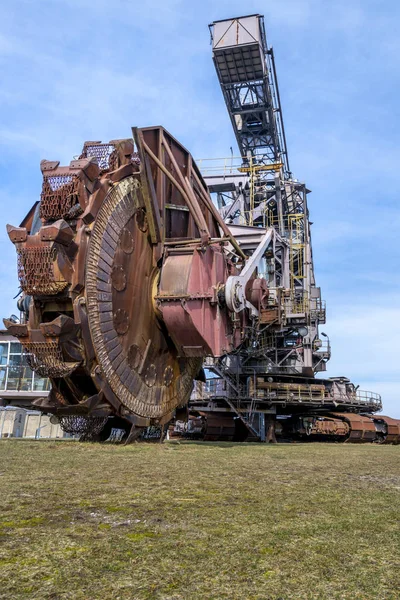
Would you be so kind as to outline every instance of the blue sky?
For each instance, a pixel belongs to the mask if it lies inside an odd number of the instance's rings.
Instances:
[[[2,79],[0,93],[0,224],[1,272],[0,314],[7,316],[16,309],[12,297],[17,291],[15,252],[5,233],[5,223],[18,224],[41,191],[40,159],[45,158],[66,164],[79,152],[84,140],[106,140],[130,136],[130,127],[162,124],[190,149],[195,157],[226,156],[235,142],[212,62],[207,24],[214,20],[258,12],[265,15],[268,41],[275,51],[291,167],[296,177],[306,182],[312,193],[309,197],[317,281],[327,302],[328,322],[322,329],[330,335],[334,351],[327,375],[347,375],[364,388],[383,393],[385,412],[400,418],[400,380],[396,350],[400,334],[400,288],[397,270],[400,217],[398,179],[400,123],[399,4],[393,0],[282,0],[278,2],[225,0],[150,0],[141,3],[136,0],[17,0],[3,4],[0,31],[0,64]]]

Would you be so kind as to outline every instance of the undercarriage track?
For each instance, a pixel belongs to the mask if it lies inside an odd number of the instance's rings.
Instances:
[[[333,412],[324,414],[304,414],[276,420],[273,426],[274,431],[272,436],[266,435],[263,441],[278,442],[283,441],[288,442],[292,441],[315,442],[327,441],[347,443],[359,443],[400,444],[400,420],[381,415],[363,415],[355,413],[337,413]],[[201,439],[205,441],[261,441],[259,437],[250,435],[246,428],[240,426],[241,420],[233,413],[222,413],[212,412],[199,414],[193,411],[187,422],[177,421],[169,427],[170,438]]]

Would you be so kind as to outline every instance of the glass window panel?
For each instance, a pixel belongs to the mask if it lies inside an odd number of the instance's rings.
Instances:
[[[20,368],[16,367],[9,367],[8,371],[7,390],[18,390],[19,386],[20,378],[21,377]]]
[[[22,367],[20,372],[21,374],[20,380],[18,385],[18,389],[21,391],[32,391],[32,384],[33,374],[32,370],[28,367]]]
[[[18,364],[9,366],[8,371],[7,390],[26,391],[32,391],[32,381],[33,375],[32,370],[28,367],[23,367]]]
[[[7,343],[0,343],[0,365],[5,365],[7,364],[8,356],[8,350],[9,344]]]
[[[22,353],[22,365],[25,366],[29,366],[27,359],[28,355],[29,354],[24,353],[23,355]]]
[[[0,367],[0,390],[5,390],[6,374],[6,368],[2,367]]]
[[[15,355],[10,354],[9,361],[9,365],[13,367],[19,367],[21,364],[21,354],[13,354]]]
[[[35,376],[33,389],[36,391],[48,391],[50,388],[50,380],[46,378],[42,378],[37,376]]]
[[[25,368],[13,367],[9,367],[8,372],[7,386],[7,390],[24,391],[32,391],[32,373],[30,369]]]
[[[15,353],[20,354],[22,351],[22,347],[20,343],[18,342],[11,342],[10,347],[10,353]]]

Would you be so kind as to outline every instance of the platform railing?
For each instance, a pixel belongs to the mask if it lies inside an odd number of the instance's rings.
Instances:
[[[242,174],[247,175],[251,175],[252,172],[256,173],[262,171],[263,173],[270,172],[272,178],[274,172],[278,171],[283,167],[282,163],[275,163],[263,164],[259,156],[258,158],[242,156],[232,156],[228,157],[204,158],[196,159],[196,163],[204,177],[216,175],[223,177],[225,176]]]
[[[338,390],[329,390],[316,382],[312,385],[300,384],[287,384],[266,386],[262,388],[251,389],[245,385],[238,385],[238,395],[234,394],[229,383],[222,378],[211,378],[204,384],[196,388],[192,396],[193,401],[209,401],[226,398],[237,403],[239,409],[242,402],[248,403],[252,401],[275,403],[279,404],[286,403],[333,405],[337,408],[341,406],[356,406],[375,411],[380,410],[382,406],[381,396],[375,392],[360,390],[341,394]]]

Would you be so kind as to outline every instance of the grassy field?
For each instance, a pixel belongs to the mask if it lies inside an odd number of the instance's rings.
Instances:
[[[277,445],[172,443],[123,447],[62,442],[5,441],[0,442],[1,521],[0,526],[0,598],[13,599],[115,599],[214,600],[361,599],[400,599],[400,447],[333,445]]]

